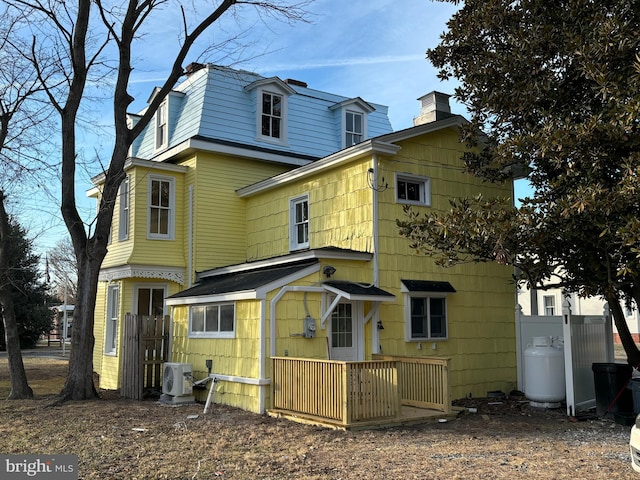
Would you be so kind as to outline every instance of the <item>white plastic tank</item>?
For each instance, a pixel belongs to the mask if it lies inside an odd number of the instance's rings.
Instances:
[[[524,372],[525,397],[529,399],[531,406],[547,408],[558,408],[565,398],[566,390],[563,346],[560,340],[555,345],[550,337],[534,337],[532,345],[524,351],[525,359]]]

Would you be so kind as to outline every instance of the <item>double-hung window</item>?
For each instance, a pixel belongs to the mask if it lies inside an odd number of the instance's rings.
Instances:
[[[261,136],[280,140],[282,133],[283,109],[283,96],[278,94],[267,92],[262,92],[261,132]]]
[[[349,147],[361,142],[363,139],[363,114],[358,112],[346,111],[345,124],[345,146]]]
[[[290,200],[290,250],[297,250],[307,248],[309,247],[309,198],[308,193],[299,197],[294,198]]]
[[[159,149],[167,147],[168,137],[168,111],[167,100],[161,103],[156,112],[155,123],[155,149]]]
[[[175,210],[175,182],[173,178],[169,177],[150,176],[149,182],[148,221],[148,237],[156,239],[172,239],[174,234],[173,230]]]
[[[245,86],[244,90],[250,94],[255,102],[256,124],[256,140],[260,142],[266,142],[272,144],[287,145],[288,139],[287,128],[288,118],[289,98],[297,93],[289,84],[284,82],[276,77],[271,78],[263,78],[253,82]]]
[[[120,204],[119,215],[119,229],[118,238],[120,241],[128,239],[129,233],[129,219],[130,208],[129,201],[130,203],[129,192],[129,178],[127,175],[120,186],[119,197]]]
[[[429,206],[431,202],[430,195],[430,182],[429,178],[406,174],[396,174],[396,200],[398,203]]]
[[[405,332],[406,341],[441,340],[448,338],[447,296],[456,291],[448,282],[411,280],[402,280],[402,286],[401,290],[404,294],[405,300]]]
[[[216,303],[214,304],[191,306],[190,311],[189,336],[192,337],[215,338],[235,338],[235,303]]]
[[[410,296],[410,317],[411,339],[437,339],[447,338],[446,298],[442,297],[418,296]]]
[[[119,287],[116,285],[112,285],[108,287],[107,296],[107,304],[106,327],[105,341],[104,350],[105,354],[115,355],[117,351],[118,319],[119,311]]]
[[[544,295],[543,298],[544,314],[547,316],[551,316],[555,315],[555,296],[551,295]]]

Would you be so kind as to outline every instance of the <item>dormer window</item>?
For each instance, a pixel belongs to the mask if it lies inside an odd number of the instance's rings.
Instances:
[[[365,140],[368,138],[367,129],[367,115],[375,110],[372,106],[357,96],[356,98],[346,100],[333,105],[329,108],[337,112],[337,121],[339,122],[341,139],[341,148],[348,148]]]
[[[155,132],[155,149],[161,149],[167,146],[168,135],[167,112],[167,102],[165,99],[160,105],[156,113]]]
[[[245,91],[255,93],[256,109],[256,139],[260,141],[285,145],[287,144],[288,99],[290,95],[296,94],[295,90],[286,83],[276,77],[259,79],[244,87]]]
[[[276,139],[280,139],[281,137],[283,113],[283,97],[284,96],[268,92],[262,92],[261,132],[262,136]]]
[[[182,99],[185,95],[184,92],[174,91],[170,91],[160,104],[155,113],[153,120],[149,125],[149,134],[153,133],[153,146],[155,151],[166,149],[169,145],[169,138],[172,133],[173,128],[172,123],[175,119],[175,114],[180,108]],[[156,87],[147,101],[148,105],[152,103],[160,92],[160,88]],[[131,117],[131,125],[134,125],[140,118]]]
[[[346,115],[345,146],[348,147],[361,142],[364,137],[363,127],[364,123],[362,112],[346,111]]]

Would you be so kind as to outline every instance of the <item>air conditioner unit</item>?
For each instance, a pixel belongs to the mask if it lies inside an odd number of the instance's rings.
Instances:
[[[170,363],[164,363],[162,388],[163,394],[170,395],[176,397],[184,396],[192,394],[192,365],[184,363]]]

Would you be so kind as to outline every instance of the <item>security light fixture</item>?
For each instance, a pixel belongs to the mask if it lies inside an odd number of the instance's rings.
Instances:
[[[328,278],[329,278],[336,273],[336,268],[330,265],[328,265],[323,268],[323,274]]]

